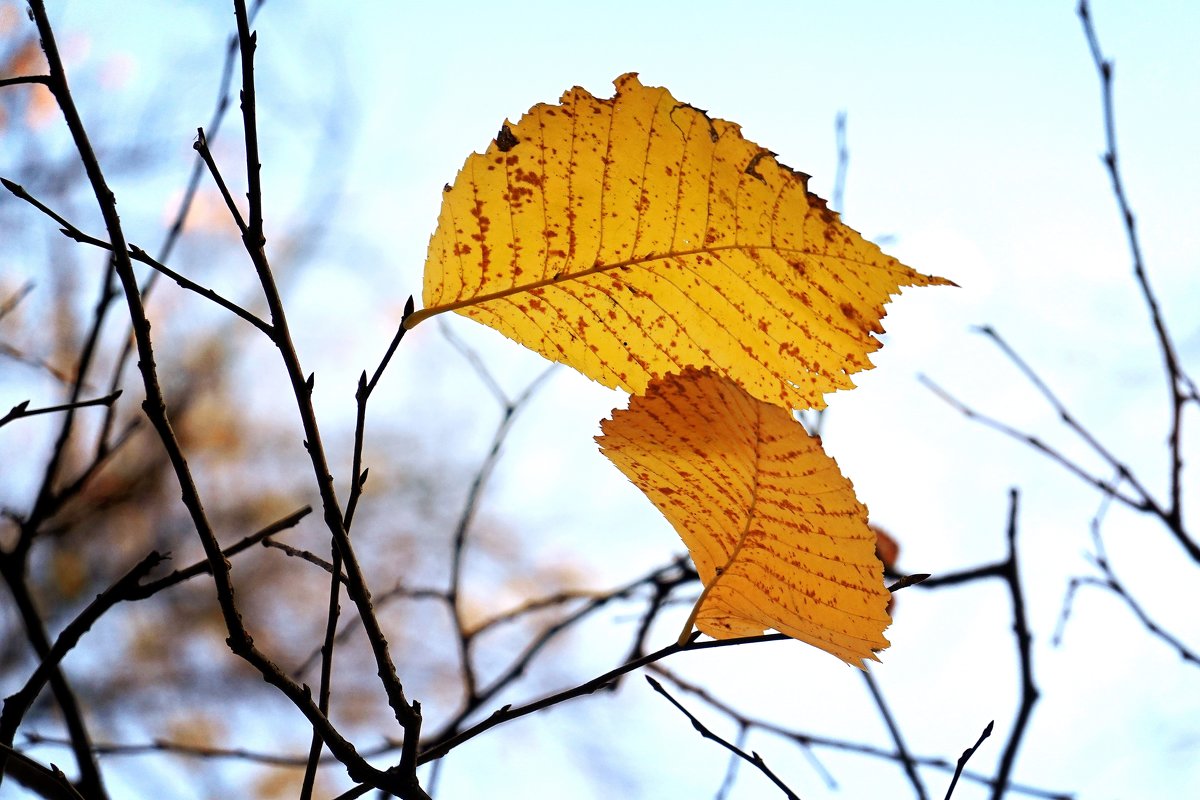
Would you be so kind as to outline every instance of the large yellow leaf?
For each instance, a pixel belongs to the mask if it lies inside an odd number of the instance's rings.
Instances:
[[[596,437],[603,451],[649,498],[676,528],[693,559],[704,588],[691,617],[698,629],[718,639],[754,635],[771,628],[825,650],[856,666],[889,644],[882,634],[890,622],[881,564],[875,553],[876,535],[867,525],[867,512],[834,462],[785,409],[753,399],[735,384],[708,369],[687,371],[650,382],[644,396],[632,396],[628,407],[602,422],[603,437]]]
[[[823,393],[854,386],[847,375],[871,367],[867,355],[877,349],[884,303],[903,286],[948,283],[910,270],[841,223],[824,201],[807,191],[807,176],[778,163],[771,152],[742,138],[739,127],[674,99],[666,89],[642,86],[633,73],[617,78],[615,98],[597,99],[579,87],[566,92],[557,106],[537,104],[515,126],[506,123],[484,154],[471,154],[452,187],[447,187],[426,262],[422,309],[408,319],[409,328],[433,314],[453,310],[489,325],[550,359],[568,364],[605,385],[640,394],[650,379],[692,366],[711,366],[759,399],[789,408],[823,407]]]

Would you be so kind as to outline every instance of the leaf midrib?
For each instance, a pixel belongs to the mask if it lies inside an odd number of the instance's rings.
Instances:
[[[455,301],[447,304],[417,310],[405,320],[404,326],[407,330],[435,315],[508,297],[614,270],[643,265],[649,262],[730,251],[752,249],[762,249],[780,253],[811,254],[807,250],[791,247],[780,247],[768,244],[754,244],[737,243],[733,244],[641,256],[612,264],[600,264],[579,272],[559,273],[549,278]]]
[[[762,449],[762,408],[756,402],[755,407],[754,434],[754,452],[753,481],[750,493],[750,502],[746,512],[746,520],[735,546],[723,565],[717,568],[713,579],[703,590],[695,603],[678,641],[683,642],[690,636],[700,610],[709,595],[728,572],[738,557],[749,537],[759,496]]]

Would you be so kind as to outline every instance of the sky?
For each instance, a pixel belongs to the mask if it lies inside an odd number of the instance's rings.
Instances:
[[[957,415],[916,380],[922,373],[966,402],[1095,463],[1018,371],[974,326],[991,325],[1046,378],[1074,412],[1155,486],[1163,486],[1166,393],[1148,318],[1132,280],[1129,253],[1100,156],[1104,149],[1099,82],[1072,2],[504,3],[273,2],[258,17],[266,203],[283,219],[303,200],[304,159],[330,108],[345,107],[346,148],[333,161],[344,196],[318,262],[291,290],[297,313],[315,321],[298,335],[319,376],[318,399],[330,415],[345,411],[341,392],[382,349],[409,294],[420,296],[421,271],[441,192],[470,152],[484,149],[502,123],[578,84],[604,98],[625,71],[743,129],[743,134],[812,177],[811,188],[828,197],[836,167],[834,116],[846,112],[849,154],[843,218],[907,265],[954,280],[961,288],[909,291],[889,305],[884,346],[854,391],[830,396],[823,440],[879,523],[899,540],[904,571],[943,573],[1002,559],[1009,487],[1020,489],[1020,540],[1041,702],[1014,773],[1017,780],[1085,798],[1182,797],[1200,792],[1200,703],[1196,673],[1142,630],[1121,603],[1098,592],[1082,595],[1060,648],[1050,644],[1069,577],[1088,573],[1089,525],[1101,498],[1037,454]],[[1200,368],[1200,328],[1196,321],[1200,199],[1200,61],[1194,44],[1200,9],[1195,3],[1097,0],[1092,8],[1103,48],[1116,62],[1115,104],[1121,165],[1152,279],[1186,365]],[[637,678],[615,698],[590,698],[580,713],[561,709],[472,742],[446,764],[438,797],[705,797],[717,792],[726,759]],[[679,552],[673,531],[594,448],[599,421],[625,397],[561,370],[537,396],[515,429],[486,500],[488,512],[527,532],[548,555],[585,562],[600,586],[625,580]],[[999,585],[963,589],[899,594],[891,647],[873,669],[917,753],[955,758],[995,718],[997,733],[971,765],[993,769],[1013,716],[1016,681],[1006,595]],[[134,107],[170,84],[174,112],[139,120],[185,172],[194,129],[208,119],[230,16],[199,2],[165,3],[72,3],[58,15],[81,36],[77,58],[117,64],[113,102]],[[856,672],[815,650],[769,645],[682,657],[667,666],[747,708],[806,730],[886,744],[886,736]],[[431,325],[406,340],[378,401],[416,428],[482,453],[497,412],[478,382]],[[1197,578],[1162,532],[1130,512],[1115,508],[1103,523],[1110,556],[1153,615],[1195,649],[1200,629],[1184,589]],[[795,747],[760,735],[750,741],[804,798],[902,796],[909,790],[899,770],[849,756],[820,754],[841,788],[832,791]],[[544,368],[540,358],[465,320],[449,320],[514,394]],[[773,797],[763,778],[746,772],[733,798]],[[571,674],[585,679],[606,665],[585,655]],[[930,793],[941,796],[945,775],[929,771]],[[955,797],[983,798],[983,790],[964,784]],[[663,644],[675,636],[673,618],[656,635]],[[152,187],[165,206],[173,187]],[[1184,497],[1197,497],[1194,472]]]

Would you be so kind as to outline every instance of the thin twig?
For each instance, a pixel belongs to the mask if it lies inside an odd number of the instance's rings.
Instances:
[[[645,650],[652,626],[661,611],[668,603],[672,594],[680,587],[695,582],[699,582],[699,578],[689,555],[680,555],[667,569],[659,571],[653,578],[651,582],[653,593],[641,617],[633,641],[625,659],[629,661],[639,658],[645,654]]]
[[[393,600],[400,599],[435,600],[442,604],[446,604],[446,595],[444,590],[427,588],[413,589],[398,583],[390,589],[373,596],[373,604],[377,613]],[[303,676],[323,659],[325,651],[324,642],[320,645],[314,648],[300,665],[291,672],[297,676]],[[358,628],[352,620],[348,620],[336,631],[335,640],[338,644],[344,643],[345,639]]]
[[[71,495],[57,488],[64,457],[74,429],[75,410],[68,410],[63,416],[57,437],[44,470],[33,505],[22,528],[20,538],[13,552],[15,557],[24,558],[43,522],[55,514]],[[115,272],[110,269],[105,271],[93,310],[89,329],[83,340],[70,384],[68,403],[74,403],[80,400],[87,382],[87,377],[95,358],[104,324],[117,296]]]
[[[26,400],[16,405],[0,419],[0,427],[17,419],[43,414],[58,412],[93,406],[110,406],[122,393],[121,389],[104,397],[51,406],[32,409],[28,408],[30,401]]]
[[[306,505],[222,550],[222,557],[227,559],[251,547],[267,537],[277,534],[294,526],[312,511],[312,507]],[[153,595],[162,590],[198,576],[211,573],[212,566],[209,560],[205,559],[182,569],[173,572],[161,578],[142,584],[133,595],[133,599],[142,599]]]
[[[889,732],[896,749],[896,759],[901,765],[919,800],[927,800],[927,791],[917,772],[915,760],[908,750],[902,737],[900,729],[869,669],[862,669],[862,676],[872,696]]]
[[[60,383],[69,386],[75,382],[76,376],[65,371],[55,366],[46,360],[24,352],[4,342],[0,342],[0,355],[19,363],[27,365],[44,371]],[[91,389],[90,385],[85,382],[81,388]]]
[[[835,117],[835,137],[837,153],[836,171],[830,200],[833,210],[844,216],[845,211],[844,198],[848,169],[849,153],[847,143],[847,114],[846,110],[839,110]]]
[[[1073,474],[1102,492],[1111,494],[1118,500],[1129,507],[1141,512],[1157,513],[1153,499],[1149,497],[1133,497],[1121,492],[1118,485],[1095,476],[1085,470],[1058,451],[1036,438],[994,418],[981,413],[962,402],[924,375],[920,375],[917,379],[941,399],[966,417],[1025,444],[1059,464]]]
[[[369,398],[405,334],[403,319],[414,311],[414,301],[411,295],[406,303],[403,316],[398,329],[370,380],[362,373],[356,393],[356,421],[350,491],[343,519],[344,530],[350,531],[355,513],[367,476],[367,469],[363,467],[363,449],[365,434],[367,405]],[[342,577],[343,559],[336,538],[331,541],[332,562],[329,570],[331,578],[324,636],[319,652],[321,666],[318,695],[318,705],[322,712],[328,714],[331,694],[334,651],[339,638],[338,633],[341,588],[346,580]],[[311,800],[323,746],[320,736],[314,730],[299,800]],[[215,176],[215,163],[212,167]]]
[[[289,556],[305,561],[319,567],[328,574],[337,576],[339,582],[344,584],[346,580],[345,575],[334,564],[321,558],[310,551],[294,547],[282,542],[277,542],[268,537],[260,541],[263,546],[272,549],[277,549]]]
[[[158,250],[157,261],[163,263],[168,262],[176,244],[179,240],[199,190],[204,168],[204,162],[197,156],[193,161],[192,168],[173,219]],[[228,39],[214,110],[206,129],[211,140],[216,140],[230,105],[232,80],[239,50],[238,37],[235,32]],[[134,349],[134,338],[126,334],[122,348],[114,364],[110,379],[110,390],[115,390],[122,382],[122,376]],[[96,453],[102,454],[108,446],[108,438],[115,420],[110,410],[97,437]],[[141,290],[142,302],[146,304],[162,272],[152,271],[143,284]],[[251,22],[257,16],[265,0],[257,0],[250,12]]]
[[[229,210],[241,234],[245,235],[247,231],[247,226],[237,205],[233,198],[209,148],[203,128],[197,128],[197,136],[193,147],[206,166]]]
[[[458,635],[458,653],[467,707],[481,700],[471,651],[473,639],[465,627],[461,589],[468,534],[485,487],[499,460],[502,447],[521,410],[554,371],[552,365],[534,379],[516,399],[504,399],[501,419],[497,426],[487,453],[478,468],[470,486],[455,529],[451,553],[450,581],[447,596]],[[482,374],[491,376],[481,363]]]
[[[420,787],[414,770],[422,720],[419,702],[409,702],[391,656],[390,647],[372,605],[370,592],[348,534],[312,402],[312,379],[304,372],[293,341],[283,302],[264,249],[263,207],[254,68],[257,34],[251,31],[245,0],[234,0],[241,61],[241,97],[248,189],[248,219],[243,241],[260,283],[271,316],[272,340],[280,352],[298,408],[307,449],[322,503],[323,517],[343,561],[347,582],[347,593],[355,605],[372,652],[388,703],[405,733],[405,743],[397,770],[381,771],[363,761],[347,742],[335,751],[329,736],[322,736],[339,759],[347,763],[353,779],[369,774],[372,784],[408,800],[427,800],[428,796]],[[317,718],[325,719],[307,692],[299,704],[310,708]]]
[[[1037,373],[1008,343],[992,326],[984,325],[974,329],[989,338],[1014,365],[1054,409],[1063,423],[1074,432],[1098,455],[1116,471],[1119,479],[1129,482],[1136,492],[1144,498],[1151,499],[1151,495],[1135,478],[1128,466],[1115,457],[1091,432],[1076,419],[1063,402]]]
[[[335,541],[331,541],[332,562],[329,566],[330,584],[326,616],[326,627],[321,647],[321,668],[318,692],[318,709],[328,717],[331,697],[333,663],[340,609],[341,589],[345,582],[342,557]],[[315,788],[317,773],[325,743],[315,729],[312,734],[299,800],[311,800]]]
[[[1176,349],[1145,268],[1134,215],[1128,201],[1119,166],[1114,117],[1113,88],[1113,62],[1103,55],[1086,0],[1079,0],[1078,13],[1101,83],[1106,150],[1103,159],[1111,180],[1113,191],[1123,222],[1133,264],[1134,275],[1151,318],[1151,322],[1157,338],[1169,387],[1171,412],[1169,443],[1170,505],[1163,517],[1168,526],[1195,562],[1200,563],[1200,545],[1185,534],[1183,523],[1182,496],[1182,428],[1183,408],[1188,401],[1200,402],[1200,395],[1194,382],[1181,366]]]
[[[181,287],[199,295],[234,313],[268,335],[271,334],[270,326],[251,312],[211,289],[195,282],[163,264],[135,245],[129,245],[126,254],[129,259],[147,265],[174,281]],[[13,194],[37,208],[61,226],[61,233],[79,243],[97,247],[112,252],[113,247],[111,243],[85,233],[32,195],[20,185],[1,177],[0,183]]]
[[[572,699],[592,694],[610,684],[617,678],[634,670],[663,659],[675,653],[786,640],[786,636],[782,634],[766,634],[734,639],[698,641],[694,638],[683,644],[676,642],[633,661],[626,663],[584,683],[520,706],[505,705],[480,722],[462,731],[454,732],[450,725],[446,737],[439,737],[421,752],[418,758],[419,765],[442,757],[452,749],[490,729],[500,724],[514,720]]]
[[[970,583],[987,578],[1003,577],[1004,562],[994,562],[994,563],[971,568],[945,574],[928,577],[921,581],[913,584],[924,590],[928,590]],[[905,580],[901,576],[900,581]]]
[[[716,742],[735,755],[756,767],[767,777],[791,800],[799,800],[799,796],[770,769],[758,753],[748,754],[739,747],[713,732],[665,690],[663,686],[651,676],[647,675],[645,677],[655,691],[667,699],[671,704],[688,718],[692,725],[703,737]]]
[[[145,420],[138,418],[133,418],[103,452],[95,454],[86,466],[73,478],[65,483],[55,494],[56,504],[64,504],[67,499],[77,496],[94,476],[118,454],[126,444],[133,440],[135,433],[141,429]]]
[[[45,766],[21,752],[0,741],[0,761],[4,766],[4,772],[45,800],[85,800],[56,765]]]
[[[738,768],[742,760],[737,753],[730,753],[725,774],[714,800],[727,800],[737,781]],[[735,745],[740,750],[744,750],[749,737],[749,727],[738,723],[738,730]]]
[[[1182,520],[1174,511],[1178,501],[1173,499],[1171,507],[1164,507],[1141,482],[1128,466],[1101,444],[1097,438],[1070,413],[1066,406],[1023,358],[989,325],[976,329],[991,339],[1026,378],[1052,406],[1062,422],[1077,435],[1116,472],[1116,479],[1108,485],[1115,487],[1126,482],[1142,500],[1138,509],[1158,516],[1193,559],[1200,563],[1200,545],[1189,537],[1183,527]]]
[[[477,352],[470,347],[455,334],[451,326],[443,320],[439,320],[439,331],[442,335],[451,345],[469,364],[497,401],[503,407],[508,406],[511,401]]]
[[[238,748],[211,747],[161,739],[157,739],[151,743],[141,744],[127,744],[108,742],[96,742],[93,746],[96,754],[112,757],[131,757],[166,753],[186,757],[205,759],[230,759],[283,767],[299,767],[304,765],[307,757],[300,755],[288,755]],[[35,733],[24,733],[26,743],[33,745],[66,745],[65,740]]]
[[[958,760],[953,776],[947,790],[944,800],[950,800],[959,779],[967,763],[971,757],[991,734],[993,729],[994,721],[989,721],[974,745],[964,751]]]
[[[78,700],[57,661],[51,658],[52,645],[45,625],[24,575],[27,563],[24,553],[0,553],[0,573],[8,587],[19,617],[25,628],[26,637],[38,659],[47,666],[46,677],[64,721],[79,772],[79,787],[88,797],[103,800],[108,797],[98,763],[91,748],[91,738]],[[0,717],[0,745],[12,746],[17,726],[24,712],[15,705]],[[6,752],[0,752],[0,784],[4,780]]]
[[[561,633],[571,629],[583,619],[616,601],[627,597],[642,586],[653,583],[666,573],[675,571],[675,565],[671,564],[653,571],[610,592],[595,597],[570,614],[545,628],[510,663],[488,686],[478,689],[473,695],[466,697],[459,711],[432,739],[435,744],[455,737],[459,729],[472,714],[523,675],[537,655],[542,651]],[[639,658],[626,660],[627,664],[640,662]],[[616,678],[625,673],[617,673]]]
[[[765,721],[749,717],[730,705],[717,699],[704,688],[681,678],[660,663],[647,666],[649,670],[668,680],[679,689],[695,696],[713,708],[729,717],[743,731],[759,729],[788,739],[798,746],[814,770],[829,789],[836,789],[838,785],[834,777],[816,755],[812,748],[817,745],[885,758],[894,759],[894,754],[864,745],[821,737],[812,737],[807,734],[786,730]]]
[[[398,328],[369,381],[364,370],[361,374],[355,396],[356,404],[356,420],[350,491],[343,522],[345,529],[350,531],[355,511],[363,490],[367,475],[367,470],[363,465],[363,454],[365,435],[367,405],[370,397],[395,353],[407,330],[404,325],[404,320],[413,313],[415,306],[414,298],[410,296],[406,302]]]
[[[134,598],[136,589],[141,579],[163,560],[164,556],[157,552],[151,552],[107,589],[102,592],[90,603],[64,628],[22,688],[5,699],[0,717],[0,741],[11,742],[23,718],[62,660],[101,616],[118,603]]]
[[[43,85],[48,87],[52,84],[50,75],[26,75],[0,79],[0,88],[9,86],[24,85]]]
[[[1111,497],[1106,495],[1102,499],[1096,513],[1091,520],[1090,529],[1094,550],[1090,559],[1094,566],[1101,571],[1102,576],[1075,576],[1069,581],[1058,623],[1051,642],[1056,646],[1061,644],[1073,602],[1080,588],[1087,586],[1095,586],[1115,594],[1126,604],[1146,630],[1176,651],[1185,662],[1200,667],[1200,654],[1192,650],[1182,641],[1166,630],[1153,619],[1129,592],[1116,574],[1108,558],[1101,531],[1102,520],[1111,504]]]
[[[467,634],[472,638],[477,637],[494,627],[518,621],[531,614],[564,605],[579,600],[593,601],[609,597],[611,593],[585,590],[567,590],[544,596],[529,599],[505,611],[488,618],[472,627],[467,629]]]
[[[792,741],[800,747],[830,789],[834,789],[838,784],[812,752],[812,748],[822,748],[861,755],[882,760],[895,762],[899,758],[896,752],[871,745],[816,735],[783,727],[765,720],[748,717],[729,704],[716,698],[703,688],[682,679],[658,663],[648,669],[668,680],[680,689],[693,695],[732,719],[736,724],[770,733]],[[1008,785],[1010,791],[1051,800],[1070,800],[1071,795],[1016,783]],[[949,773],[954,771],[956,767],[943,758],[924,757],[913,755],[913,759],[916,764]],[[991,776],[965,769],[960,777],[982,785],[995,786],[995,781]]]

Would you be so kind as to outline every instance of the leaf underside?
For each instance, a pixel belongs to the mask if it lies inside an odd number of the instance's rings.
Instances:
[[[822,649],[857,667],[888,644],[882,633],[890,623],[881,563],[875,553],[876,534],[868,527],[866,508],[856,499],[852,486],[815,439],[783,408],[754,399],[735,384],[711,370],[689,370],[650,382],[644,396],[631,397],[628,410],[619,410],[601,424],[603,435],[597,439],[605,455],[635,483],[670,521],[689,550],[705,588],[694,613],[696,627],[716,639],[755,635],[771,628]]]
[[[904,286],[950,283],[912,271],[862,238],[807,189],[807,176],[779,164],[770,152],[741,137],[740,127],[675,100],[666,89],[642,86],[633,73],[617,78],[614,98],[598,99],[579,87],[566,92],[558,105],[537,104],[515,125],[506,124],[484,154],[472,154],[446,193],[426,263],[422,310],[411,316],[407,325],[451,309],[494,328],[552,360],[565,363],[605,385],[640,394],[653,377],[706,366],[738,383],[755,398],[787,408],[824,407],[824,393],[854,386],[848,375],[870,367],[868,355],[878,348],[884,304]]]

